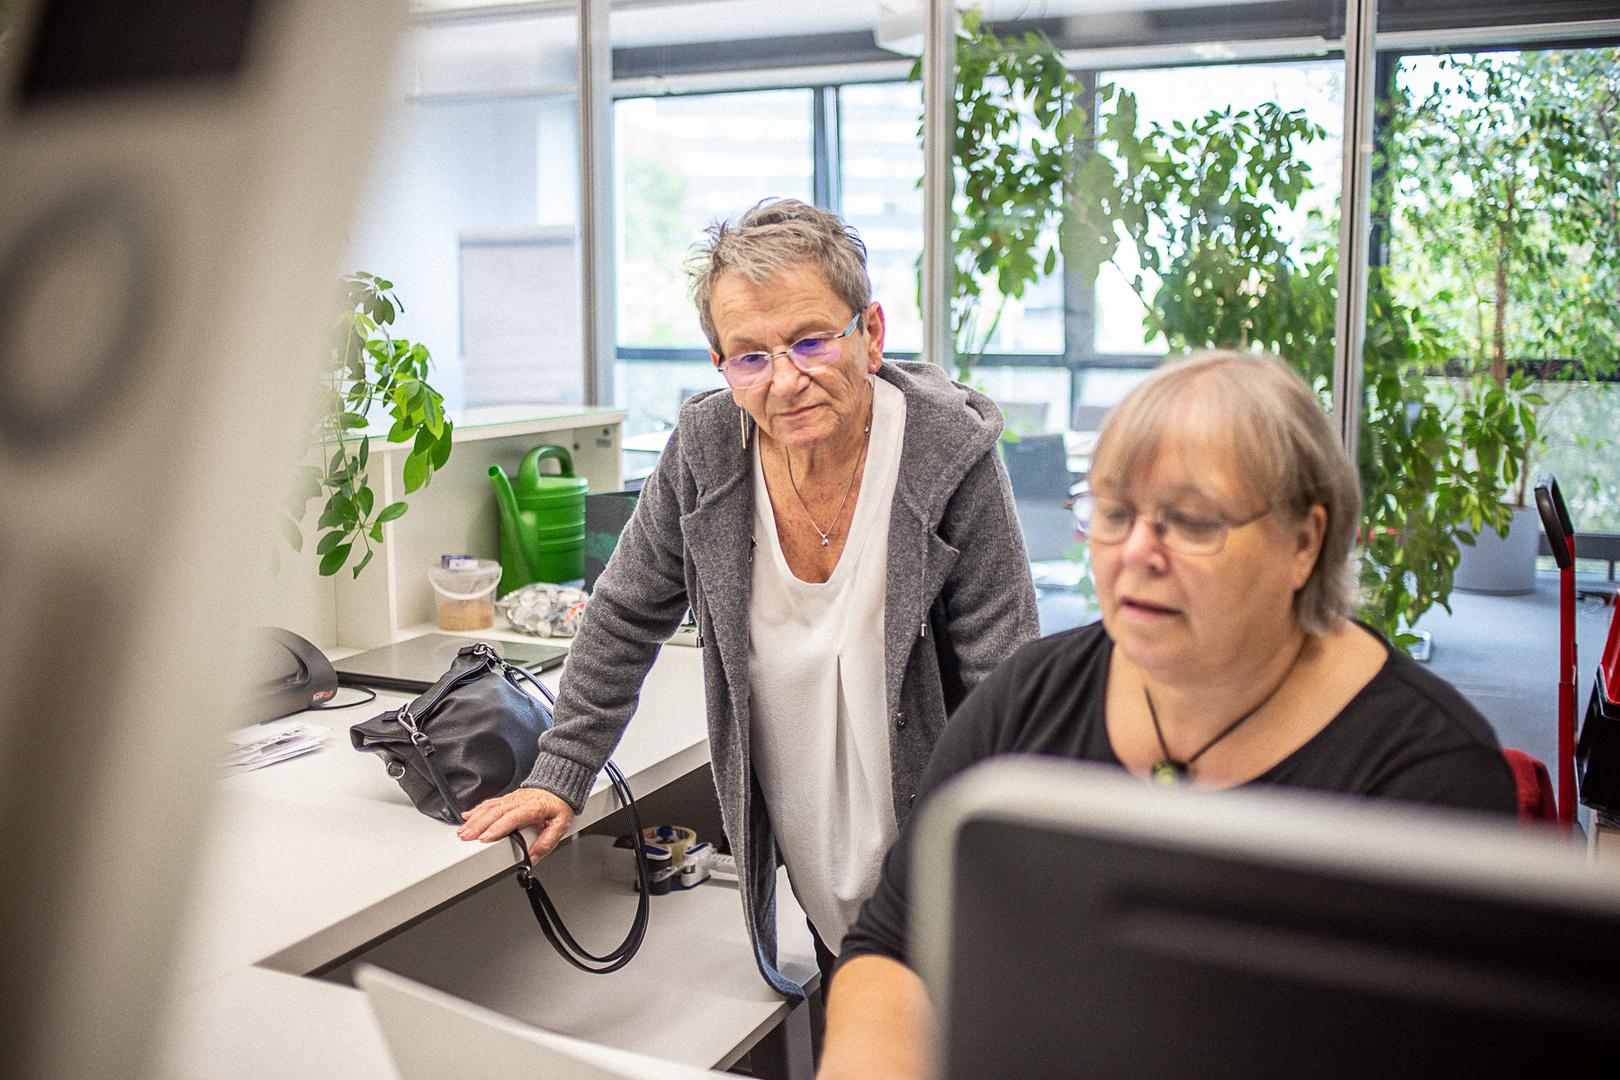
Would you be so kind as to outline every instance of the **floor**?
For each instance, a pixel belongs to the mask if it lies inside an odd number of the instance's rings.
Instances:
[[[1434,608],[1419,621],[1418,628],[1434,635],[1430,669],[1453,684],[1490,721],[1502,745],[1518,749],[1551,765],[1556,757],[1557,690],[1559,655],[1559,600],[1557,573],[1539,572],[1534,594],[1504,597],[1453,592],[1450,613]],[[1616,608],[1588,600],[1577,604],[1577,724],[1584,714],[1595,671]]]

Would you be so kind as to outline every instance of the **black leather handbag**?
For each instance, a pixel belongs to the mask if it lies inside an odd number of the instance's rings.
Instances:
[[[447,673],[409,705],[380,714],[349,729],[354,749],[377,754],[420,812],[459,827],[465,810],[516,789],[528,775],[538,757],[538,738],[552,726],[552,693],[527,670],[507,663],[488,644],[476,643],[460,650]],[[534,878],[520,834],[510,836],[521,861],[517,875],[543,933],[569,964],[593,974],[616,971],[633,957],[645,935],[649,912],[649,873],[643,846],[635,845],[639,894],[637,915],[623,944],[602,957],[588,953],[570,936],[541,884]],[[621,806],[627,808],[636,836],[643,834],[638,812],[624,776],[610,760],[605,767]],[[544,700],[532,696],[520,684],[523,680],[537,688]]]
[[[506,664],[489,644],[475,643],[460,650],[448,671],[431,687],[407,706],[380,714],[349,729],[354,749],[376,753],[420,812],[459,827],[462,811],[514,790],[528,776],[538,756],[538,737],[551,727],[550,692],[524,668]],[[537,699],[518,685],[521,678],[540,688],[547,700]]]

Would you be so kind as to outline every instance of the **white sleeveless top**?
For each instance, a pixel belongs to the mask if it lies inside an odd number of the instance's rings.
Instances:
[[[869,376],[875,398],[864,474],[848,539],[828,582],[807,583],[793,576],[781,549],[756,440],[754,458],[754,540],[749,655],[751,756],[795,895],[825,944],[836,954],[845,933],[879,880],[882,858],[896,836],[887,718],[884,618],[890,514],[900,463],[906,412],[904,393],[886,381]]]

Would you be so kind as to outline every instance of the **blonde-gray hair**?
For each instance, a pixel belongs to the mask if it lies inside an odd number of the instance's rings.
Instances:
[[[1294,596],[1295,615],[1304,631],[1317,636],[1331,632],[1353,613],[1356,597],[1351,560],[1362,504],[1358,474],[1317,398],[1297,374],[1275,356],[1229,351],[1207,351],[1162,365],[1112,411],[1101,431],[1093,460],[1092,481],[1121,490],[1146,476],[1167,441],[1187,439],[1214,455],[1224,452],[1237,464],[1238,475],[1230,478],[1275,511],[1300,521],[1315,504],[1325,508],[1327,521],[1321,552],[1306,582]]]
[[[716,355],[722,351],[709,306],[713,287],[722,276],[735,273],[757,287],[773,280],[790,268],[807,265],[821,274],[835,295],[848,304],[853,315],[863,313],[870,303],[871,286],[866,267],[866,248],[854,230],[833,213],[795,200],[764,200],[744,213],[735,225],[720,220],[705,230],[705,240],[696,245],[686,264],[692,298],[698,311],[702,328]]]

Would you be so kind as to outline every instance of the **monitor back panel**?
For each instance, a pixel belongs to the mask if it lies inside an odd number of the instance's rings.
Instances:
[[[1281,866],[991,819],[964,824],[958,845],[949,1007],[944,1043],[949,1077],[1227,1078],[1544,1076],[1555,1065],[1615,1063],[1620,1055],[1620,921],[1614,917]]]

